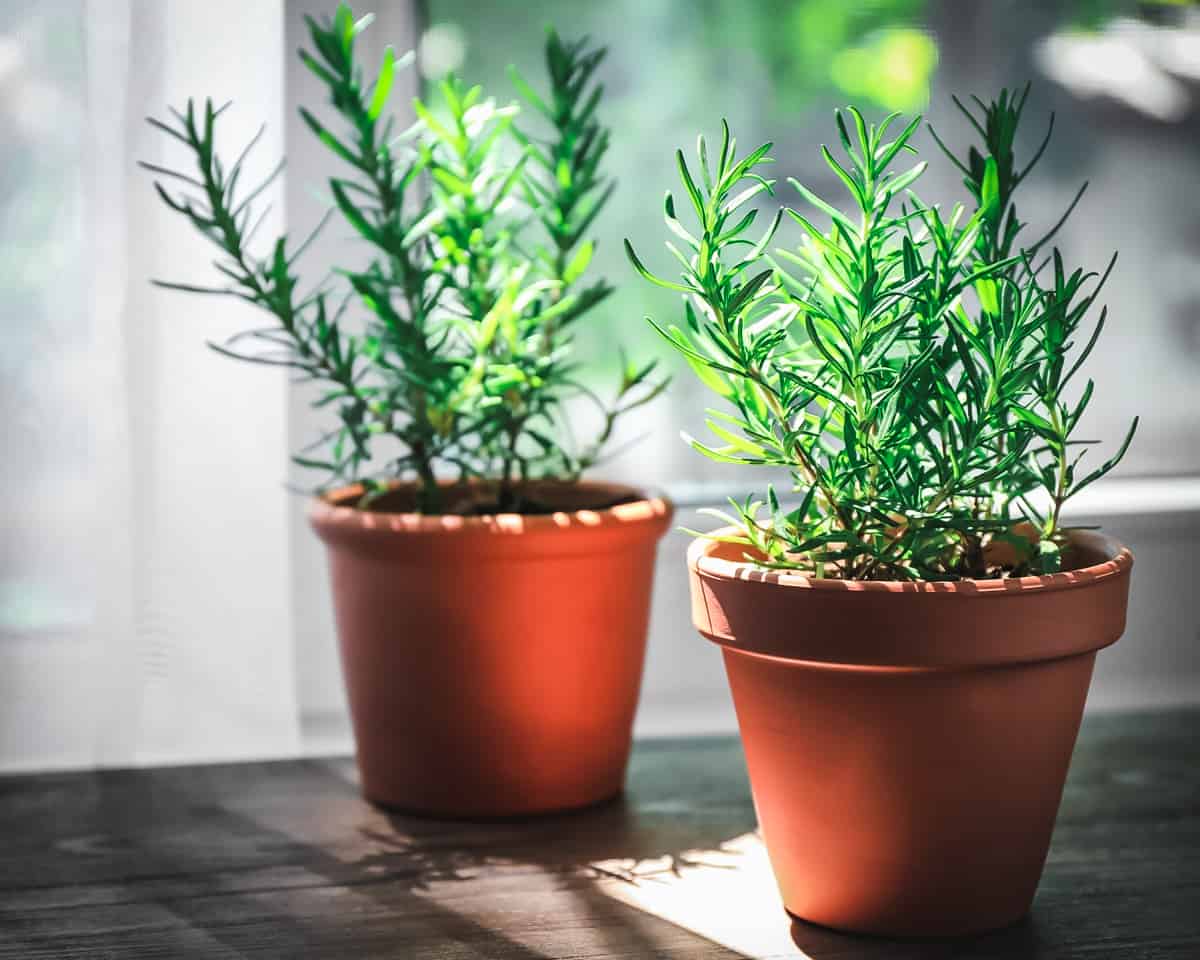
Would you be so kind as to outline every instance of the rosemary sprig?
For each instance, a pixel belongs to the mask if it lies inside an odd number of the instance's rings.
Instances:
[[[650,380],[654,365],[623,362],[618,400],[602,407],[598,438],[579,453],[561,412],[566,398],[583,391],[571,355],[570,328],[612,292],[605,280],[585,281],[595,241],[588,236],[614,185],[601,172],[609,135],[596,116],[603,95],[594,75],[605,53],[584,40],[565,43],[551,30],[545,42],[550,93],[545,101],[514,73],[516,88],[552,128],[546,141],[516,129],[517,105],[500,106],[454,76],[438,84],[439,104],[415,103],[418,123],[397,136],[387,109],[397,74],[410,61],[388,48],[370,83],[365,80],[355,41],[370,22],[342,3],[332,18],[308,19],[310,46],[298,55],[325,86],[339,126],[334,130],[305,107],[300,116],[343,168],[329,180],[332,210],[366,242],[367,262],[325,276],[307,297],[297,293],[296,260],[325,222],[300,244],[279,236],[265,258],[255,256],[255,234],[268,212],[259,202],[269,180],[246,190],[238,181],[257,136],[227,168],[216,147],[219,110],[207,104],[200,118],[192,101],[170,121],[148,120],[191,153],[196,173],[150,164],[161,199],[221,249],[215,268],[227,282],[223,287],[163,282],[172,289],[241,297],[271,314],[275,325],[243,331],[215,349],[241,360],[286,367],[327,385],[316,406],[333,408],[340,423],[316,442],[328,455],[301,453],[296,462],[329,472],[331,482],[361,481],[369,488],[363,506],[402,478],[417,479],[419,510],[437,513],[448,507],[441,483],[450,473],[494,488],[496,510],[538,509],[523,493],[523,481],[544,477],[573,481],[594,462],[620,416],[657,395],[664,385]]]
[[[682,223],[670,194],[664,206],[670,250],[681,266],[679,281],[650,273],[627,240],[628,256],[642,277],[683,295],[683,325],[651,322],[733,411],[709,410],[708,426],[717,443],[684,438],[702,454],[723,462],[788,468],[798,502],[784,507],[773,487],[716,515],[743,531],[732,538],[758,563],[848,579],[952,579],[1057,570],[1066,537],[1060,511],[1067,498],[1114,467],[1130,444],[1133,427],[1114,457],[1080,479],[1072,434],[1093,392],[1091,381],[1073,404],[1064,390],[1094,345],[1104,314],[1082,349],[1069,358],[1104,278],[1066,269],[1056,249],[1043,265],[1035,260],[1054,232],[1022,247],[1014,194],[1045,148],[1045,142],[1023,169],[1016,162],[1013,142],[1028,92],[963,109],[984,141],[958,164],[975,205],[970,212],[958,204],[946,214],[912,191],[926,164],[907,164],[920,117],[900,127],[898,114],[872,125],[854,108],[835,114],[840,151],[822,147],[824,160],[846,190],[847,204],[834,204],[793,180],[792,187],[830,225],[822,230],[810,213],[785,210],[802,234],[800,245],[767,252],[779,215],[758,241],[746,236],[759,211],[742,207],[775,189],[756,169],[768,161],[769,143],[739,160],[727,125],[713,166],[703,139],[698,142],[696,177],[681,151],[677,155],[680,178],[697,227]],[[1001,540],[1016,548],[1018,560],[998,562],[990,545]],[[1029,501],[1040,486],[1052,505],[1043,513]],[[1018,533],[1025,520],[1040,534],[1035,545]]]

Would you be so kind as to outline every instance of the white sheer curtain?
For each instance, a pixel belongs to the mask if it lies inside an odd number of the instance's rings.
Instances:
[[[152,289],[149,276],[206,281],[211,250],[159,202],[136,159],[179,164],[181,146],[150,129],[142,120],[192,96],[235,100],[222,123],[227,149],[238,149],[263,120],[269,123],[250,170],[265,173],[284,149],[284,12],[282,0],[55,0],[0,9],[0,109],[13,136],[0,141],[0,232],[9,266],[0,275],[4,336],[0,551],[0,768],[112,765],[292,754],[299,748],[293,644],[287,479],[288,403],[285,380],[273,370],[237,366],[202,347],[247,324],[250,308],[231,302]],[[261,234],[283,229],[283,183],[263,195],[275,210]]]

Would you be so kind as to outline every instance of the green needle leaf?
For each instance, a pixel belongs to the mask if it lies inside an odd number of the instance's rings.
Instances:
[[[382,113],[392,88],[397,61],[394,49],[389,45],[385,50],[381,66],[367,113],[370,120],[376,120]]]

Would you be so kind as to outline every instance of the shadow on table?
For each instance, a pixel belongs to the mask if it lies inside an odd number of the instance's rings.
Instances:
[[[756,822],[735,741],[714,741],[707,743],[642,745],[630,774],[628,795],[606,805],[555,816],[485,823],[439,822],[381,812],[359,831],[371,850],[354,862],[355,869],[436,899],[442,895],[460,911],[469,897],[455,895],[447,885],[480,881],[478,910],[489,912],[489,882],[502,875],[537,874],[542,886],[528,879],[511,881],[529,892],[532,908],[547,888],[573,912],[572,925],[600,955],[671,956],[683,951],[688,932],[713,943],[712,955],[830,960],[972,960],[1034,957],[1045,948],[1030,918],[1010,928],[973,938],[901,941],[850,935],[788,918],[775,898],[774,880],[755,831]]]
[[[657,870],[672,873],[692,865],[707,851],[720,851],[727,840],[754,829],[753,815],[735,822],[710,822],[681,810],[649,811],[624,796],[587,809],[536,818],[487,822],[453,822],[430,831],[433,821],[379,809],[384,826],[376,824],[359,828],[361,837],[375,849],[354,862],[358,869],[408,884],[412,889],[426,890],[439,883],[475,879],[484,869],[528,866],[565,879],[577,876],[635,880]]]
[[[480,823],[435,821],[379,811],[358,829],[369,851],[353,862],[353,869],[384,883],[383,889],[402,887],[432,903],[441,899],[459,912],[455,922],[487,925],[494,914],[505,912],[491,900],[517,888],[528,896],[521,909],[568,909],[576,941],[603,956],[672,956],[685,951],[689,933],[712,943],[712,956],[795,958],[806,960],[932,960],[1034,957],[1040,944],[1032,921],[980,937],[954,940],[902,941],[853,936],[788,918],[778,902],[773,877],[755,830],[756,824],[736,742],[642,744],[630,774],[628,795],[598,807],[546,817]],[[455,893],[456,886],[472,880],[480,884],[471,895]],[[510,930],[494,929],[497,937],[514,935]]]
[[[486,822],[437,821],[378,810],[358,830],[368,849],[352,866],[364,876],[404,888],[430,901],[445,900],[468,917],[473,909],[481,924],[492,911],[493,898],[524,896],[523,910],[551,910],[574,931],[573,939],[602,955],[669,956],[689,936],[670,920],[606,894],[598,883],[644,884],[670,877],[704,859],[707,851],[721,851],[727,840],[755,829],[755,819],[735,740],[720,740],[701,744],[664,741],[641,745],[632,762],[626,794],[608,803],[573,812],[535,818]],[[471,895],[456,894],[452,886],[468,881],[478,884]]]
[[[755,830],[756,822],[737,741],[729,737],[705,741],[651,741],[641,744],[632,759],[625,794],[593,807],[546,816],[480,822],[435,820],[377,809],[382,819],[360,828],[360,834],[377,849],[357,862],[362,869],[384,869],[421,887],[430,882],[459,880],[481,867],[526,864],[559,873],[594,869],[595,865],[613,861],[686,860],[689,851],[717,849],[728,839]]]

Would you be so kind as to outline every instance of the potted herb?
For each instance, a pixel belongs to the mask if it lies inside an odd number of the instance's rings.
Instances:
[[[588,233],[614,186],[600,170],[610,135],[595,116],[602,92],[593,77],[605,51],[547,34],[548,95],[513,77],[541,128],[451,76],[439,85],[438,103],[415,102],[418,123],[398,138],[384,112],[400,61],[389,47],[371,83],[356,58],[355,39],[367,24],[343,4],[331,19],[309,22],[312,46],[299,57],[325,83],[343,130],[329,128],[306,109],[302,118],[342,167],[329,183],[335,213],[366,241],[367,261],[338,271],[302,294],[295,266],[307,243],[280,236],[262,258],[254,252],[257,193],[240,180],[245,154],[225,163],[214,146],[221,109],[188,107],[153,125],[187,147],[195,168],[186,173],[151,165],[161,199],[219,247],[220,287],[163,282],[168,288],[237,297],[265,310],[271,321],[213,349],[249,362],[280,366],[324,387],[316,405],[337,414],[337,425],[297,462],[329,473],[332,487],[314,501],[310,522],[328,548],[341,652],[365,796],[381,804],[438,815],[513,815],[585,805],[616,794],[622,786],[643,661],[655,548],[671,517],[667,501],[629,487],[579,479],[596,461],[618,418],[661,392],[653,364],[623,364],[616,400],[606,405],[583,382],[570,353],[573,329],[612,292],[605,280],[585,280],[594,245]],[[600,406],[596,441],[573,445],[563,406],[577,396]]]
[[[738,160],[729,131],[711,161],[701,139],[696,174],[679,152],[679,170],[696,226],[684,225],[669,195],[665,215],[683,271],[678,282],[651,275],[626,243],[641,275],[684,296],[682,324],[655,325],[725,403],[707,422],[718,441],[687,440],[719,462],[788,469],[795,499],[781,499],[774,489],[734,504],[722,530],[700,535],[688,552],[694,625],[723,649],[762,833],[788,910],[805,919],[848,930],[897,935],[950,935],[1007,925],[1027,912],[1039,880],[1097,650],[1116,641],[1123,631],[1132,556],[1100,533],[1063,526],[1063,502],[1110,470],[1127,450],[1137,420],[1112,458],[1085,471],[1089,446],[1074,431],[1093,393],[1075,378],[1105,323],[1090,313],[1106,277],[1068,268],[1047,237],[1028,239],[1013,196],[1044,149],[1018,166],[1013,143],[1027,95],[1002,95],[965,112],[982,142],[961,157],[941,146],[963,175],[974,209],[931,207],[910,190],[926,164],[903,165],[919,122],[867,124],[857,110],[836,114],[840,153],[821,151],[850,198],[838,207],[792,181],[815,215],[786,210],[801,232],[800,246],[766,254],[780,217],[757,239],[746,238],[760,199],[774,188],[759,172],[770,144]]]

